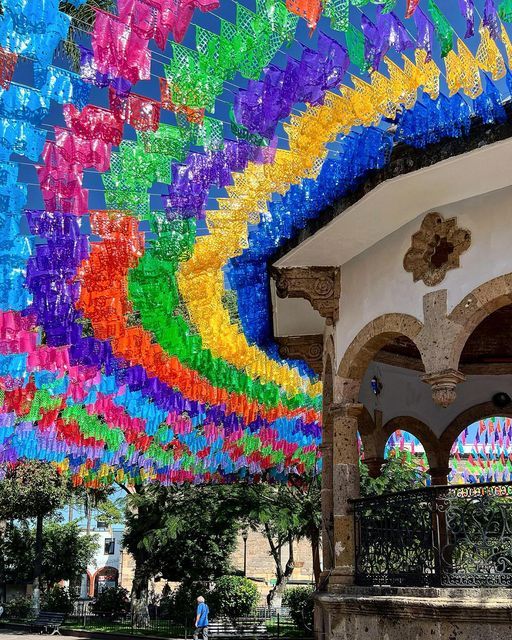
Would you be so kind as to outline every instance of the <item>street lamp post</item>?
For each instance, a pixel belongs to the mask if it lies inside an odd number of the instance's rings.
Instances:
[[[243,574],[245,578],[247,575],[247,548],[248,530],[243,528],[242,535],[244,546],[243,568]]]

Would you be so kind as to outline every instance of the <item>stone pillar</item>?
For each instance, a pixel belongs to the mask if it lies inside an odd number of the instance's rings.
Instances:
[[[333,418],[334,445],[333,450],[333,487],[335,568],[331,575],[330,586],[352,584],[354,580],[355,568],[355,542],[354,519],[351,506],[349,500],[359,497],[359,475],[357,442],[358,418],[363,410],[363,405],[355,403],[331,405],[331,414]]]
[[[431,486],[442,486],[448,484],[448,476],[451,471],[451,467],[434,467],[428,469],[427,473],[431,476]]]
[[[322,524],[322,558],[323,574],[327,575],[330,570],[334,567],[334,547],[333,524],[333,454],[332,431],[332,419],[326,416],[323,428],[323,437],[322,444],[320,448],[322,457],[322,475],[321,498]],[[330,429],[327,423],[331,421]]]

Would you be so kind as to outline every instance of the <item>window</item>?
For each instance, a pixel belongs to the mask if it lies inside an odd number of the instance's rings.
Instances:
[[[106,530],[108,525],[106,521],[98,519],[96,523],[96,528],[99,530]]]
[[[115,550],[115,539],[113,538],[106,538],[104,544],[104,554],[110,555],[114,554]]]

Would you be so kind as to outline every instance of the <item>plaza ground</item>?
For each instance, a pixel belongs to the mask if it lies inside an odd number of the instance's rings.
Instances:
[[[0,638],[3,640],[13,640],[18,639],[22,637],[26,640],[39,640],[43,637],[52,637],[47,634],[43,636],[38,633],[29,633],[21,630],[5,629],[0,629]],[[78,636],[72,636],[66,635],[65,637],[71,640],[78,640]]]

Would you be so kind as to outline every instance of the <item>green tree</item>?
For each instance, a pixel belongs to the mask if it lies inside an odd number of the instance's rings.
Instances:
[[[69,61],[71,68],[75,71],[79,71],[80,58],[79,49],[76,42],[82,33],[91,33],[94,27],[96,16],[95,7],[108,12],[112,12],[115,7],[115,0],[87,0],[83,5],[76,7],[72,4],[68,2],[60,2],[59,9],[71,17],[71,23],[66,39],[62,44],[62,49]]]
[[[321,570],[320,557],[321,531],[321,514],[320,477],[316,475],[291,478],[289,484],[262,484],[234,488],[233,499],[238,501],[237,509],[240,519],[253,529],[261,532],[266,537],[269,547],[269,552],[275,564],[276,583],[268,595],[267,599],[269,604],[279,605],[286,586],[292,576],[294,568],[294,544],[304,538],[310,542],[315,579],[319,583]]]
[[[0,520],[26,519],[35,518],[36,522],[35,545],[35,554],[33,568],[33,600],[34,610],[38,613],[40,606],[40,590],[41,572],[43,556],[43,520],[63,505],[69,494],[66,481],[58,472],[55,467],[47,463],[38,461],[27,461],[14,465],[7,465],[4,477],[0,485]]]
[[[93,514],[96,514],[97,519],[105,522],[107,526],[124,522],[124,515],[125,499],[115,495],[117,488],[113,485],[96,488],[80,486],[72,488],[70,499],[70,511],[74,507],[78,507],[79,510],[83,510],[86,522],[86,531],[89,536],[91,531]]]
[[[218,486],[192,486],[173,487],[144,486],[129,498],[126,515],[126,525],[123,543],[135,559],[135,573],[131,597],[133,614],[137,621],[143,621],[147,616],[148,584],[149,578],[159,575],[168,580],[189,583],[195,581],[205,584],[230,571],[229,558],[235,546],[239,515],[235,508],[230,487]]]
[[[71,589],[59,585],[55,585],[46,591],[43,596],[43,601],[45,610],[53,612],[57,612],[64,613],[68,615],[72,613],[74,609],[74,603],[76,599],[76,593]]]
[[[360,462],[359,466],[360,474],[360,492],[363,497],[368,496],[379,495],[424,487],[427,484],[428,474],[420,468],[415,460],[406,452],[393,452],[386,462],[383,466],[381,475],[377,478],[371,478],[369,474],[368,469],[364,462]]]
[[[316,587],[320,585],[321,567],[321,530],[322,524],[321,501],[321,478],[318,474],[307,478],[301,478],[299,482],[295,481],[286,487],[293,519],[292,523],[295,536],[297,540],[305,539],[310,543],[313,572]]]
[[[61,523],[50,521],[43,526],[43,553],[41,565],[41,585],[48,591],[61,580],[77,581],[85,573],[87,566],[92,559],[98,546],[95,538],[83,535],[77,523]],[[36,552],[35,529],[26,521],[19,521],[8,526],[3,550],[6,569],[6,577],[9,582],[28,582],[32,575]]]

